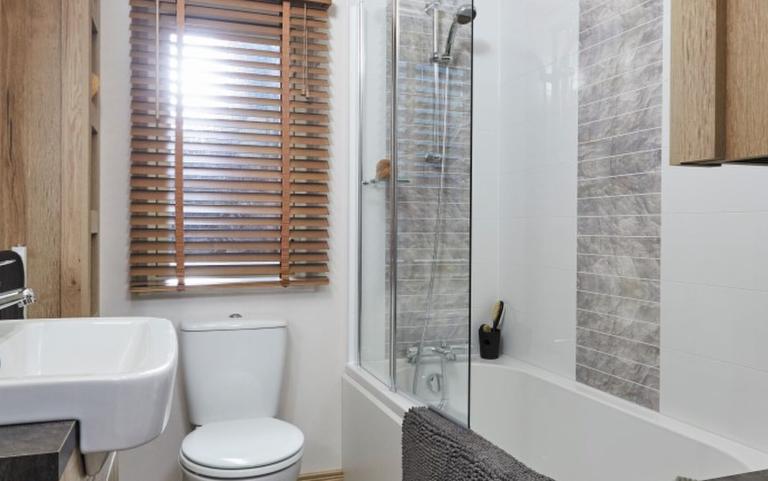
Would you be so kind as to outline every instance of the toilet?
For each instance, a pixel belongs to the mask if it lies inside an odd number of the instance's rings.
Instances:
[[[294,481],[298,478],[303,451],[304,435],[297,427],[276,418],[286,353],[287,324],[281,321],[260,321],[232,319],[218,322],[184,322],[181,326],[181,355],[190,420],[195,428],[182,442],[179,461],[186,481],[223,480]]]

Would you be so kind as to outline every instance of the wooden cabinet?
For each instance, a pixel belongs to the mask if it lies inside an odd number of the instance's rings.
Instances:
[[[0,250],[19,245],[27,245],[27,285],[36,291],[39,301],[28,309],[30,317],[62,317],[88,315],[96,311],[93,283],[96,255],[91,212],[97,209],[97,131],[98,95],[92,95],[92,77],[98,78],[98,4],[91,0],[1,0],[0,5]]]
[[[675,165],[696,164],[717,164],[742,161],[768,161],[768,31],[768,0],[672,0],[670,162]]]

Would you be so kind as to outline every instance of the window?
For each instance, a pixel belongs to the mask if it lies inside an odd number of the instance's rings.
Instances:
[[[331,0],[298,1],[236,0],[131,0],[132,129],[131,134],[131,291],[138,293],[184,290],[199,287],[313,286],[327,284],[328,218],[329,116],[327,8]]]

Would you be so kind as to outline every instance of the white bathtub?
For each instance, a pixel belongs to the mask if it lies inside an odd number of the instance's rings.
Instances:
[[[608,395],[588,387],[505,356],[496,362],[473,362],[471,381],[471,425],[474,430],[534,469],[559,481],[673,481],[677,475],[706,479],[768,468],[768,455]],[[345,408],[358,408],[352,404],[368,402],[388,419],[399,419],[412,404],[403,397],[389,391],[379,382],[359,368],[349,367],[346,378],[351,387],[362,392],[362,396],[350,397]],[[344,429],[353,446],[355,436],[377,439],[366,425],[357,434],[355,422]],[[395,480],[400,477],[377,477],[358,466],[350,481],[358,479]],[[380,424],[382,439],[394,439],[395,425]],[[399,465],[399,459],[389,459],[386,463]],[[365,453],[356,452],[354,457],[364,457]]]

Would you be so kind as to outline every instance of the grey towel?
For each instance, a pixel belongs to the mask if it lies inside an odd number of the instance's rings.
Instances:
[[[415,408],[406,413],[403,423],[402,447],[403,451],[403,481],[555,481],[535,472],[502,450],[468,429],[462,427],[425,408]]]

